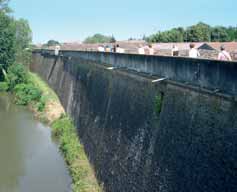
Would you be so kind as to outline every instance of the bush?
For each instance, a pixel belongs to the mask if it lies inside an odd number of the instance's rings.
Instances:
[[[6,82],[0,82],[0,92],[3,91],[7,91],[9,87],[8,88],[8,83]]]
[[[23,65],[21,64],[16,64],[12,65],[8,68],[6,80],[9,86],[9,89],[12,90],[14,89],[17,84],[23,84],[27,83],[27,71]]]
[[[15,98],[16,104],[21,105],[26,105],[30,103],[32,101],[40,101],[41,96],[42,94],[40,90],[33,85],[31,84],[25,84],[24,83],[16,85],[14,89],[15,93]]]
[[[43,112],[44,108],[45,110],[46,101],[46,97],[42,96],[41,95],[39,102],[37,104],[37,109],[39,112]]]
[[[16,46],[15,47],[16,41],[16,32],[13,25],[13,19],[1,9],[2,8],[1,3],[2,5],[2,1],[0,1],[0,50],[0,64],[3,64],[3,68],[6,70],[14,61],[15,60]],[[0,71],[0,76],[3,76],[2,71]]]

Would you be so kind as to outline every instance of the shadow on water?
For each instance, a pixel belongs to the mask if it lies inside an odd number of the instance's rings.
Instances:
[[[5,94],[0,94],[0,192],[55,192],[67,192],[71,191],[70,188],[71,181],[65,164],[56,144],[52,142],[50,130],[49,128],[34,120],[32,114],[22,107],[14,105],[10,96]]]

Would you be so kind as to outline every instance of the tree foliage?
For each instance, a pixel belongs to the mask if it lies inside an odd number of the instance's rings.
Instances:
[[[114,38],[113,34],[110,40],[110,43],[115,43],[116,41],[115,36]]]
[[[204,23],[201,23],[201,22],[197,24],[187,28],[186,33],[187,31],[187,38],[186,40],[190,42],[203,42],[210,41],[211,31],[211,27],[208,25]]]
[[[6,81],[8,84],[10,90],[13,90],[14,88],[17,84],[26,83],[27,81],[27,72],[25,67],[21,64],[14,64],[16,65],[12,65],[8,68],[7,72]]]
[[[149,37],[148,38],[149,41],[154,42],[180,42],[184,41],[184,37],[183,30],[184,32],[183,28],[175,28],[169,31],[159,32],[158,33],[153,35]]]
[[[58,41],[54,40],[50,39],[52,40],[50,40],[44,45],[50,47],[51,46],[60,45],[60,43]]]
[[[32,33],[31,29],[27,20],[23,19],[19,19],[14,22],[16,34],[16,40],[17,48],[20,49],[24,49],[29,48],[29,45],[32,41]]]
[[[228,27],[218,26],[212,27],[202,22],[199,22],[198,24],[190,26],[185,29],[181,27],[177,28],[173,28],[173,29],[161,32],[160,31],[150,36],[146,39],[149,42],[205,42],[209,41],[214,42],[218,41],[222,42],[229,41],[237,41],[237,27]]]
[[[30,45],[32,38],[32,33],[28,23],[26,20],[22,19],[17,20],[13,18],[13,17],[9,15],[10,8],[8,6],[8,0],[0,0],[0,61],[1,69],[2,69],[6,71],[7,71],[8,67],[13,64],[17,62],[25,63],[30,57]],[[3,78],[3,74],[2,70],[0,70],[0,80],[4,79]]]
[[[13,23],[14,22],[13,19],[12,19],[4,13],[2,12],[0,12],[0,64],[2,64],[4,69],[6,69],[9,65],[13,63],[15,59],[16,47],[16,42],[15,31]]]
[[[232,40],[230,39],[235,40],[231,38],[228,34],[226,28],[225,28],[221,26],[217,27],[212,28],[211,35],[212,42],[213,41],[219,41],[221,42],[230,41]]]
[[[10,0],[0,0],[0,12],[7,13],[11,12],[11,10],[8,5],[9,1]]]
[[[107,36],[100,34],[95,34],[95,35],[88,37],[84,40],[84,43],[92,43],[90,44],[99,43],[113,43],[117,41],[115,40],[114,36]]]
[[[31,52],[32,51],[31,47],[32,37],[32,33],[31,29],[27,20],[24,19],[14,20],[14,24],[16,39],[16,62],[18,63],[22,63],[27,66],[30,64]]]

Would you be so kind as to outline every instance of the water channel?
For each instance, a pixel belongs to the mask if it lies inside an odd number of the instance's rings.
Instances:
[[[9,95],[0,93],[0,192],[70,192],[71,180],[63,158],[59,152],[57,144],[52,141],[50,129],[34,119],[32,113],[23,107],[14,105],[10,96]]]

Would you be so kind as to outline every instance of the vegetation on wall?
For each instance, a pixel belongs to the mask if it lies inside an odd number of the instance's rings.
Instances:
[[[163,96],[164,98],[163,93],[158,93],[155,98],[155,112],[157,117],[159,117],[160,114],[162,109],[163,98]]]
[[[231,27],[217,26],[213,27],[209,25],[202,22],[199,22],[199,23],[186,28],[180,27],[165,31],[162,32],[160,31],[146,38],[147,42],[207,42],[220,42],[237,41],[237,27],[235,27],[229,26]]]

